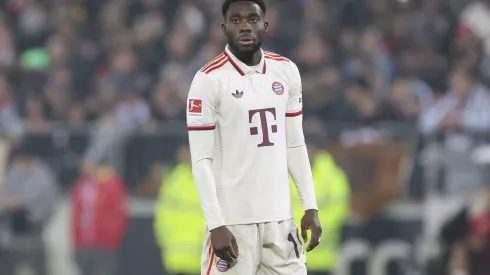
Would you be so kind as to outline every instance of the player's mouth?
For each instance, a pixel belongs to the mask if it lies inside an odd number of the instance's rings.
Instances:
[[[238,42],[242,45],[250,45],[254,43],[255,39],[252,37],[246,36],[248,37],[243,37],[239,38]]]

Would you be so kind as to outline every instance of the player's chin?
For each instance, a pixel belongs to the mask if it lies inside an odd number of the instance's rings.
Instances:
[[[240,51],[238,52],[246,53],[250,52],[251,53],[255,52],[260,48],[260,44],[258,43],[254,43],[246,44],[238,42],[235,46]]]

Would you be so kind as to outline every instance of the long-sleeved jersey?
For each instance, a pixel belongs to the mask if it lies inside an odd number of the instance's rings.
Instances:
[[[224,52],[201,69],[195,76],[190,89],[187,102],[187,121],[193,166],[193,172],[207,224],[209,230],[223,225],[246,224],[286,220],[293,217],[291,207],[288,179],[288,167],[297,185],[305,209],[317,209],[312,179],[302,129],[302,96],[300,75],[297,66],[288,59],[270,52],[263,52],[260,64],[252,67],[245,65],[226,48]]]

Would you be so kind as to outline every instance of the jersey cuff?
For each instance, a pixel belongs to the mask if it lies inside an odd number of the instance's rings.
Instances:
[[[303,111],[301,110],[294,112],[286,112],[286,117],[295,117],[301,115],[302,115]]]
[[[199,125],[188,125],[187,128],[190,131],[200,131],[215,130],[216,126],[216,125],[201,126]]]

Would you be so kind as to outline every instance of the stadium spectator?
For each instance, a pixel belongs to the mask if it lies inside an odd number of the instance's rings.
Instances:
[[[485,131],[490,129],[490,112],[488,111],[490,107],[490,93],[487,88],[479,83],[471,69],[466,68],[456,67],[451,75],[450,83],[451,89],[442,99],[424,112],[420,118],[420,127],[423,132],[433,132],[437,130],[454,130],[463,129],[473,131]]]
[[[12,138],[20,136],[24,131],[24,124],[22,120],[17,111],[13,97],[12,91],[7,82],[5,76],[0,75],[0,132],[8,137]]]
[[[29,143],[23,143],[13,151],[12,162],[7,168],[4,183],[0,189],[0,251],[2,251],[0,258],[0,269],[3,274],[14,274],[21,265],[27,265],[35,275],[49,275],[46,265],[46,250],[42,234],[47,222],[54,212],[58,196],[58,185],[52,170],[42,161],[35,157],[36,149]]]
[[[162,180],[155,212],[154,233],[161,251],[162,261],[165,269],[168,274],[177,275],[192,275],[201,273],[201,258],[203,238],[202,234],[204,226],[204,221],[198,195],[196,191],[192,174],[189,146],[185,145],[178,149],[177,156],[178,164],[164,176]]]
[[[319,202],[319,216],[325,236],[329,238],[324,238],[317,248],[307,255],[308,274],[313,275],[330,275],[334,274],[338,267],[339,246],[341,238],[342,229],[350,213],[351,204],[350,197],[351,192],[348,178],[342,170],[337,164],[331,154],[321,149],[322,141],[317,138],[307,139],[309,144],[308,151],[314,179],[316,195]],[[297,193],[294,189],[294,183],[290,177],[290,182],[292,205],[295,217],[295,221],[300,225],[303,210]]]
[[[441,239],[447,249],[447,254],[443,255],[444,269],[450,272],[450,274],[468,274],[481,275],[486,274],[490,271],[488,261],[490,254],[490,188],[487,187],[481,194],[477,195],[472,202],[470,202],[447,222],[441,230]]]
[[[126,190],[124,183],[115,173],[114,170],[108,167],[91,163],[84,163],[82,167],[81,177],[74,185],[71,197],[72,238],[75,249],[75,260],[79,268],[82,275],[98,274],[111,275],[117,274],[117,251],[121,244],[127,227]]]

